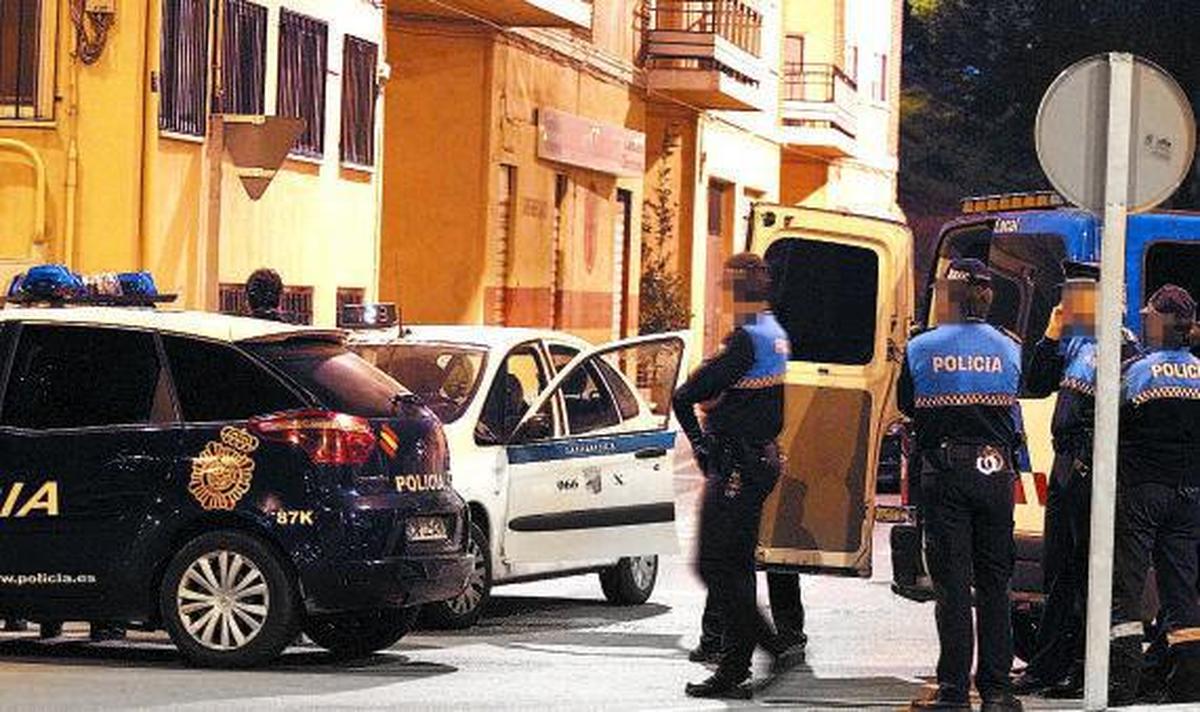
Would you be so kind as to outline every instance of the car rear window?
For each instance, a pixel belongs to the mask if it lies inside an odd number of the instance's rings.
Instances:
[[[390,417],[395,411],[398,397],[411,395],[407,389],[394,379],[340,344],[310,339],[295,339],[282,342],[247,343],[246,348],[276,366],[319,400],[323,406],[344,413],[365,417]]]
[[[170,365],[183,419],[188,422],[218,422],[244,420],[255,416],[303,407],[304,403],[297,394],[291,391],[273,374],[244,354],[227,345],[188,337],[164,336],[163,343]]]
[[[486,349],[455,345],[414,343],[410,344],[367,345],[353,347],[354,351],[366,360],[390,375],[417,395],[445,423],[455,422],[470,405],[478,390],[486,362]]]

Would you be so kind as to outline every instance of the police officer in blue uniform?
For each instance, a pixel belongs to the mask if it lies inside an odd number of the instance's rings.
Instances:
[[[698,464],[706,478],[700,522],[699,572],[708,590],[709,608],[720,611],[722,648],[717,671],[704,682],[686,685],[686,694],[696,697],[749,698],[751,693],[747,684],[753,650],[762,644],[783,666],[790,650],[771,628],[757,608],[755,555],[763,503],[776,484],[781,466],[775,440],[783,425],[783,379],[789,355],[789,338],[766,305],[771,292],[768,268],[759,256],[745,253],[732,257],[725,265],[723,289],[731,297],[735,326],[720,351],[696,370],[674,395],[673,408],[682,430],[690,440]],[[696,415],[697,405],[704,405],[705,420],[703,429]]]
[[[938,326],[913,338],[908,344],[898,392],[900,409],[913,419],[921,473],[921,499],[926,528],[928,562],[936,596],[936,619],[941,651],[937,669],[938,691],[933,698],[913,701],[913,709],[968,710],[972,656],[972,575],[978,612],[978,664],[975,680],[986,712],[1023,709],[1011,692],[1012,636],[1008,594],[1014,559],[1013,520],[1015,461],[1020,445],[1016,408],[1021,376],[1020,344],[985,321],[993,299],[989,267],[973,258],[956,258],[937,287]]]
[[[1167,694],[1173,702],[1200,702],[1200,605],[1195,588],[1200,571],[1200,360],[1190,353],[1188,336],[1195,322],[1196,303],[1184,288],[1167,284],[1154,293],[1142,313],[1144,355],[1126,363],[1122,382],[1115,537],[1112,636],[1109,697],[1112,704],[1130,703],[1137,697],[1143,662],[1142,601],[1149,564],[1155,566],[1162,621],[1168,644]]]
[[[1036,398],[1058,391],[1051,427],[1055,455],[1050,476],[1045,514],[1043,562],[1043,591],[1047,597],[1039,628],[1036,652],[1025,671],[1014,682],[1014,690],[1019,694],[1043,691],[1048,698],[1073,698],[1083,695],[1084,622],[1090,525],[1092,447],[1093,443],[1096,370],[1095,313],[1099,267],[1096,263],[1065,262],[1063,303],[1053,310],[1043,339],[1037,344],[1026,375],[1026,390]],[[1127,330],[1123,336],[1122,360],[1138,355],[1137,342]]]

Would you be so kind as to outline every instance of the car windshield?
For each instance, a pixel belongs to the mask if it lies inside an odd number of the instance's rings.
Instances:
[[[429,343],[408,343],[410,344],[364,345],[353,347],[364,359],[386,372],[418,396],[445,423],[453,422],[462,416],[469,406],[478,390],[486,361],[486,351],[478,347]]]
[[[395,411],[397,396],[410,395],[407,389],[388,375],[340,344],[310,339],[292,339],[283,342],[251,343],[245,345],[247,349],[270,362],[319,399],[325,407],[352,415],[371,418],[392,416]]]

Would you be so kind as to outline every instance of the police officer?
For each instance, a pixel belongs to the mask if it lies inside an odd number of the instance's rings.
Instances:
[[[1095,314],[1099,266],[1094,263],[1066,262],[1062,304],[1053,310],[1043,339],[1037,344],[1026,375],[1026,390],[1036,398],[1058,391],[1051,427],[1055,455],[1049,483],[1044,525],[1043,590],[1048,596],[1038,630],[1037,649],[1025,672],[1014,681],[1014,690],[1019,694],[1044,691],[1047,697],[1081,697],[1083,688],[1084,618],[1088,564],[1096,365]],[[1136,356],[1139,350],[1132,335],[1124,331],[1122,360]]]
[[[1143,662],[1142,600],[1148,567],[1153,560],[1168,648],[1167,694],[1173,702],[1200,702],[1200,605],[1196,593],[1200,538],[1200,360],[1190,353],[1188,336],[1195,321],[1196,303],[1185,289],[1168,284],[1154,293],[1142,313],[1144,355],[1127,363],[1122,380],[1115,537],[1112,636],[1109,703],[1120,704],[1136,700]]]
[[[913,701],[913,709],[968,710],[972,656],[972,573],[978,610],[978,666],[975,679],[986,712],[1023,709],[1011,692],[1012,636],[1008,595],[1014,560],[1013,509],[1014,460],[1020,445],[1016,406],[1021,376],[1021,348],[1012,337],[985,323],[993,297],[989,268],[978,259],[956,258],[937,287],[935,303],[939,317],[938,327],[914,337],[908,345],[898,393],[901,410],[913,419],[919,456],[928,559],[936,596],[936,618],[940,647],[937,671],[938,691],[932,699]]]
[[[673,409],[706,477],[700,524],[699,572],[708,589],[710,604],[720,611],[722,626],[720,662],[714,674],[703,683],[686,685],[688,696],[702,697],[749,698],[750,690],[744,683],[749,677],[752,652],[760,643],[783,664],[789,653],[757,609],[755,553],[763,503],[777,482],[780,465],[775,439],[783,427],[783,379],[789,354],[788,336],[767,308],[771,279],[764,261],[754,254],[742,253],[727,261],[722,285],[737,327],[724,341],[722,350],[703,364],[674,395]],[[694,407],[706,403],[705,425],[702,430]]]
[[[254,271],[247,280],[246,287],[247,299],[252,317],[275,321],[285,321],[281,308],[283,285],[281,277],[275,270],[267,268],[261,268]]]

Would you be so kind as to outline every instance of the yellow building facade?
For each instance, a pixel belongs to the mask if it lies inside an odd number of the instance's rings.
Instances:
[[[562,328],[599,341],[636,332],[642,244],[658,248],[659,216],[650,208],[664,195],[670,214],[663,249],[682,278],[695,355],[715,347],[724,328],[717,289],[723,260],[746,247],[748,215],[754,201],[800,202],[865,214],[896,214],[900,0],[494,0],[388,0],[388,44],[392,78],[388,85],[380,294],[401,304],[406,321],[498,324]],[[844,67],[854,53],[870,57],[887,77],[878,100],[861,100]],[[852,127],[837,125],[843,114]]]
[[[184,306],[231,310],[241,304],[240,286],[252,270],[265,265],[279,270],[289,288],[287,306],[298,320],[332,325],[338,301],[372,296],[376,288],[380,207],[379,145],[382,107],[376,88],[384,41],[382,8],[369,0],[181,0],[170,2],[86,4],[90,11],[74,16],[67,0],[0,0],[5,20],[0,49],[0,275],[4,280],[38,262],[63,262],[78,272],[152,270],[162,291],[178,292]],[[255,146],[253,122],[230,114],[303,116],[303,132],[260,200],[250,199],[240,176],[265,174],[251,166],[237,166],[226,147],[239,130]]]
[[[429,323],[478,323],[562,328],[599,341],[636,331],[645,153],[646,101],[635,81],[637,42],[626,24],[639,3],[629,0],[542,2],[459,3],[455,9],[408,0],[389,2],[388,41],[392,79],[388,86],[384,190],[385,217],[381,239],[381,295],[400,304],[405,321]],[[532,21],[545,26],[517,28],[513,24]]]

